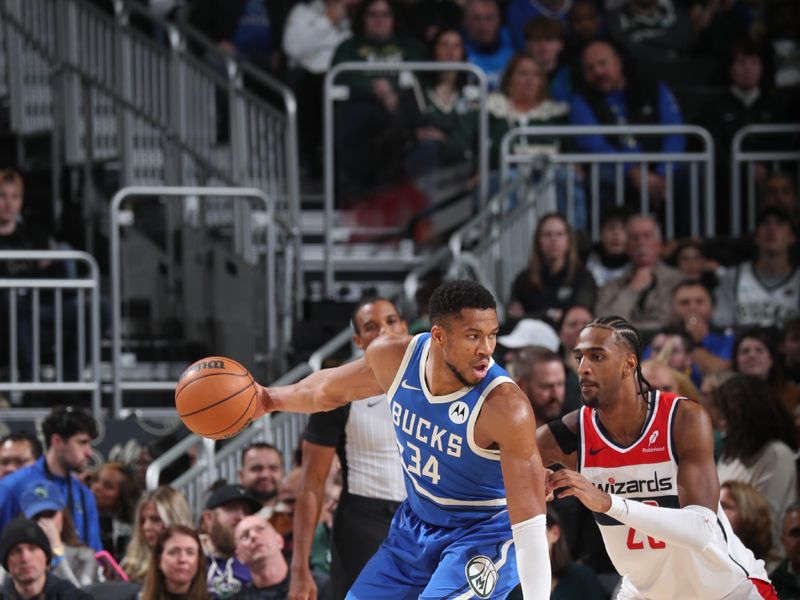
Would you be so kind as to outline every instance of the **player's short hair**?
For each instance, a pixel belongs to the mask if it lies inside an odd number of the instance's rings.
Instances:
[[[482,284],[469,280],[454,280],[443,283],[435,290],[430,299],[429,310],[431,324],[441,326],[447,318],[460,317],[462,309],[496,310],[496,302],[492,294]]]
[[[357,316],[361,309],[370,304],[381,301],[390,303],[398,312],[401,317],[399,309],[393,301],[383,296],[368,296],[361,299],[354,308],[350,320],[350,326],[355,334],[360,335],[360,332],[357,321]]]
[[[242,465],[248,452],[256,450],[271,450],[277,453],[279,457],[282,465],[283,463],[283,453],[277,447],[272,444],[265,442],[254,442],[245,447],[242,451],[241,458]]]
[[[53,409],[50,415],[43,420],[42,425],[42,431],[46,448],[50,448],[53,435],[57,434],[65,441],[71,437],[79,433],[86,433],[93,439],[97,438],[98,434],[98,428],[97,423],[93,417],[80,408],[69,406],[61,406]]]
[[[646,397],[648,392],[654,388],[642,374],[641,366],[643,345],[639,332],[632,324],[622,317],[617,315],[611,315],[597,318],[588,323],[584,328],[598,327],[612,331],[614,335],[614,341],[619,345],[624,346],[627,350],[635,355],[637,363],[635,371],[637,380],[638,392]]]
[[[42,445],[38,437],[34,434],[25,430],[18,430],[10,433],[0,438],[0,447],[8,441],[15,442],[25,441],[29,443],[33,456],[38,459],[41,455],[43,451]]]

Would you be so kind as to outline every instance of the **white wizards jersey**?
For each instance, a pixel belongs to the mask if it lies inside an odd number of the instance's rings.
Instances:
[[[761,326],[768,327],[773,325],[780,326],[787,320],[797,316],[800,312],[800,269],[794,269],[790,275],[782,281],[772,286],[765,285],[754,271],[752,262],[746,262],[738,268],[736,280],[736,325],[741,326]]]
[[[617,599],[678,600],[707,600],[759,598],[750,578],[769,582],[763,561],[756,559],[734,534],[722,509],[718,507],[716,536],[702,553],[674,546],[648,536],[604,514],[594,513],[610,558],[624,580]],[[679,509],[677,476],[678,462],[673,445],[673,417],[681,399],[674,394],[652,391],[650,397],[653,406],[640,438],[628,447],[620,447],[604,432],[595,410],[585,406],[580,409],[579,428],[578,470],[596,487],[624,498],[658,506]]]

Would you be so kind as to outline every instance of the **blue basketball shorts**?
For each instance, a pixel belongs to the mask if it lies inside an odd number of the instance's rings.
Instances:
[[[432,600],[503,599],[519,582],[513,541],[507,510],[468,525],[451,528],[434,526],[419,519],[405,501],[394,516],[387,538],[364,568],[348,593],[347,600],[383,600],[428,599]]]

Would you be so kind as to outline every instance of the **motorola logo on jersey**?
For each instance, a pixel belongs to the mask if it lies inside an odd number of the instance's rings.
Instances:
[[[623,481],[618,481],[613,478],[608,478],[607,483],[595,483],[594,485],[606,493],[621,494],[638,494],[644,492],[654,493],[673,490],[672,478],[668,476],[659,478],[657,472],[654,472],[652,478],[646,479],[638,479]]]
[[[469,409],[465,402],[461,401],[455,401],[448,410],[449,417],[452,422],[459,425],[464,423],[467,419],[469,415]]]

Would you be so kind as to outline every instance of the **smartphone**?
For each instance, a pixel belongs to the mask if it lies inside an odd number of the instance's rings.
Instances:
[[[111,554],[105,550],[101,550],[95,554],[95,557],[100,567],[101,567],[106,580],[119,580],[127,582],[128,581],[128,577]]]

